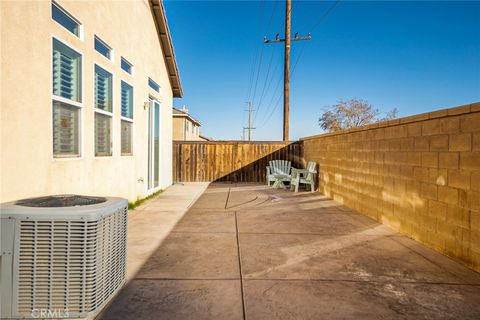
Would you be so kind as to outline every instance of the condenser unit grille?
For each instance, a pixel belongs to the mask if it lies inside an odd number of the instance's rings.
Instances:
[[[126,263],[127,209],[126,206],[112,214],[95,221],[71,220],[20,220],[17,280],[17,314],[30,317],[32,310],[68,310],[70,316],[89,314],[102,306],[123,283],[125,279]]]

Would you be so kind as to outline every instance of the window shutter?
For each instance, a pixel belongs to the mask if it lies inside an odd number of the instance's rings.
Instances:
[[[95,156],[111,156],[111,117],[97,112],[95,114]]]
[[[81,97],[79,75],[81,65],[80,62],[80,55],[71,49],[54,39],[53,52],[53,94],[71,100],[80,102],[80,95]]]
[[[132,123],[131,123],[127,121],[121,121],[121,151],[122,155],[127,155],[132,154]]]
[[[79,110],[77,107],[71,106],[54,100],[53,105],[53,150],[55,155],[79,155],[79,141],[78,137],[79,129]]]
[[[112,75],[98,66],[95,66],[95,107],[102,110],[110,112],[112,111]]]

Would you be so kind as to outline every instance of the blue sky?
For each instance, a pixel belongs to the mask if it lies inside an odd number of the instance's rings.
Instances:
[[[480,101],[480,2],[385,2],[341,1],[318,26],[313,28],[335,2],[326,1],[292,1],[292,35],[297,31],[301,37],[312,30],[312,40],[292,43],[291,107],[291,139],[320,133],[318,119],[324,107],[335,104],[339,99],[360,98],[366,100],[384,113],[395,107],[400,110],[400,117]],[[202,123],[201,133],[216,139],[240,139],[247,117],[245,101],[253,101],[255,109],[253,139],[258,140],[278,140],[282,139],[283,43],[263,45],[263,35],[273,38],[277,32],[283,38],[285,1],[166,1],[165,5],[184,91],[184,98],[173,101],[176,107],[186,106]]]

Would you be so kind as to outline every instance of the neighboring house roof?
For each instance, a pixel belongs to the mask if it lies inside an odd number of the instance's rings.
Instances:
[[[178,68],[175,57],[174,49],[173,46],[162,0],[150,0],[151,5],[155,20],[164,58],[167,68],[168,74],[174,97],[181,98],[183,94]]]
[[[192,122],[199,126],[201,126],[201,125],[200,121],[197,120],[192,117],[191,117],[189,113],[179,109],[173,108],[173,117],[185,117],[191,121]]]
[[[213,141],[213,139],[208,137],[206,137],[200,134],[199,136],[200,138],[205,140],[206,141]]]

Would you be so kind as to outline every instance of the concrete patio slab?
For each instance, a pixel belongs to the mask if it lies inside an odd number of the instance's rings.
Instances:
[[[260,279],[310,279],[329,280],[419,282],[440,283],[466,283],[463,279],[448,271],[439,267],[415,252],[409,250],[389,237],[383,236],[368,236],[355,234],[338,236],[339,235],[324,236],[314,235],[240,234],[240,245],[243,275],[247,279],[255,278]]]
[[[480,309],[477,304],[480,299],[480,292],[477,287],[468,286],[406,283],[395,283],[320,281],[295,280],[291,281],[259,280],[244,280],[246,319],[378,319],[480,319]]]
[[[106,320],[115,320],[120,319],[129,320],[186,319],[202,319],[206,320],[213,319],[243,319],[242,301],[240,293],[240,280],[134,280],[126,287],[102,318]]]
[[[216,192],[205,193],[195,204],[195,208],[200,209],[225,209],[226,204],[229,194],[228,189],[219,188],[214,191]]]
[[[174,232],[194,232],[227,233],[236,233],[235,217],[234,212],[228,211],[219,211],[204,209],[195,209],[189,211],[179,222],[176,226]]]
[[[357,217],[353,215],[340,212],[327,214],[315,212],[304,212],[300,210],[294,211],[280,211],[268,209],[258,211],[243,211],[238,213],[239,233],[288,233],[311,234],[346,234],[369,231],[369,226],[364,223]]]
[[[162,242],[173,229],[178,222],[184,215],[190,207],[203,193],[208,187],[209,183],[188,183],[173,185],[156,197],[148,201],[134,210],[130,210],[128,214],[127,260],[127,279],[133,278],[137,272],[155,250],[160,246]]]
[[[129,220],[129,269],[140,269],[102,315],[103,319],[367,319],[480,319],[480,275],[450,259],[320,194],[306,192],[294,193],[287,190],[272,189],[262,185],[234,183],[212,183],[194,204],[188,204],[188,213],[177,209],[176,201],[186,203],[198,197],[181,193],[186,191],[203,192],[197,184],[171,188],[179,193],[165,192],[162,198],[130,213]]]
[[[239,274],[236,235],[225,233],[181,233],[173,232],[166,238],[162,244],[152,255],[139,271],[135,278],[170,279],[239,279]]]

